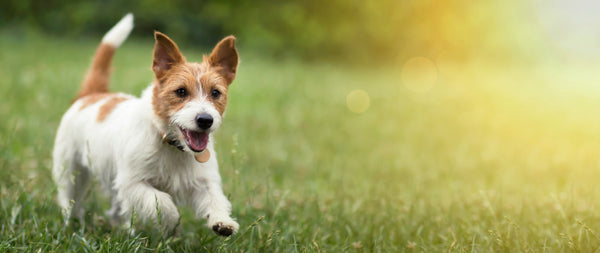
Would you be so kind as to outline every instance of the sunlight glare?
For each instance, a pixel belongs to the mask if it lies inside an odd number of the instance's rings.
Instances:
[[[595,60],[600,54],[600,15],[597,14],[600,9],[600,2],[593,0],[551,0],[549,1],[539,1],[537,6],[540,22],[546,30],[554,43],[563,50],[566,55],[578,59],[590,59]]]

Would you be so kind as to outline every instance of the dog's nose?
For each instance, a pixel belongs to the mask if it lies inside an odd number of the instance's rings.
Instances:
[[[197,126],[201,129],[205,130],[211,127],[213,123],[213,119],[211,115],[204,113],[206,114],[201,114],[197,115],[195,119],[196,121]]]

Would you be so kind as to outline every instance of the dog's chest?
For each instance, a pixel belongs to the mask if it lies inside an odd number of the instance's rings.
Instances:
[[[157,156],[155,162],[149,166],[151,166],[147,182],[157,189],[173,194],[178,194],[183,191],[188,191],[194,184],[200,176],[198,173],[199,168],[199,164],[195,161],[193,157],[187,154],[169,147],[166,151]]]

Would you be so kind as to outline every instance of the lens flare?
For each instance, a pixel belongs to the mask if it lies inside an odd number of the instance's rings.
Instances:
[[[364,112],[369,108],[370,104],[370,98],[367,92],[363,91],[365,90],[355,89],[357,90],[353,90],[347,95],[346,100],[347,106],[349,110],[355,113],[359,114]]]
[[[424,57],[415,57],[410,59],[403,65],[402,69],[401,78],[405,87],[410,90],[416,92],[420,93],[424,93],[430,90],[433,86],[437,80],[438,76],[438,71],[434,63],[430,60]]]

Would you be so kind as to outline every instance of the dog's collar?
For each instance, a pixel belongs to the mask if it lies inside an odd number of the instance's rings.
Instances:
[[[180,142],[180,141],[176,139],[172,139],[166,134],[168,133],[163,133],[162,136],[162,140],[163,142],[172,146],[183,152],[184,151],[184,147]],[[210,153],[208,149],[206,149],[201,152],[197,154],[194,155],[196,160],[201,163],[204,163],[208,161],[210,157]]]

